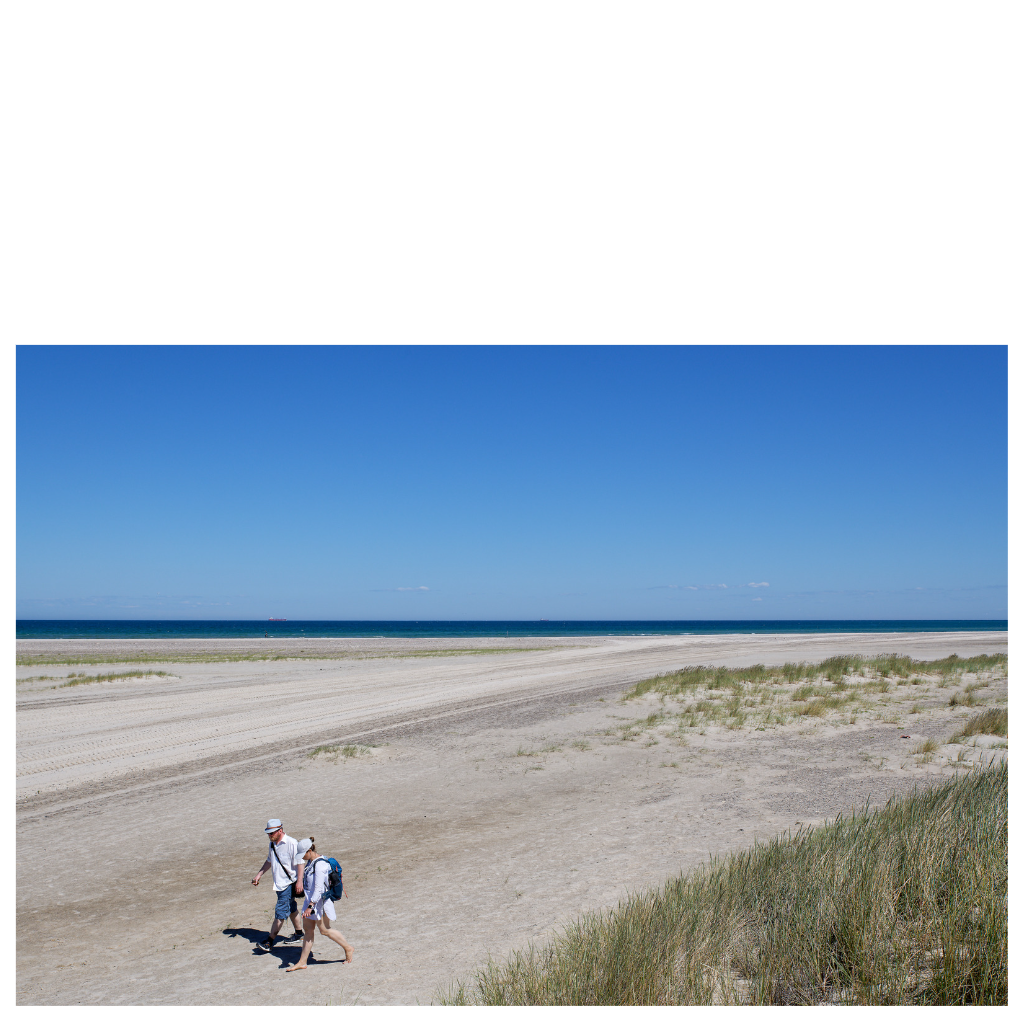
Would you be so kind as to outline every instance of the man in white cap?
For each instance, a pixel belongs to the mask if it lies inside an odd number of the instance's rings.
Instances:
[[[275,918],[267,938],[257,945],[268,952],[273,946],[284,921],[290,917],[296,933],[289,940],[303,937],[301,922],[298,915],[295,894],[297,881],[301,891],[302,881],[300,867],[302,860],[297,841],[285,834],[282,822],[278,819],[269,819],[265,829],[270,841],[267,859],[252,880],[252,885],[257,886],[262,876],[269,870],[272,874],[273,885],[276,895]]]

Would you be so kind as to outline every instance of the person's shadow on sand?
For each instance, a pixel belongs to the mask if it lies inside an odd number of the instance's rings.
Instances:
[[[279,969],[283,969],[298,962],[302,945],[301,941],[279,940],[269,952],[259,949],[256,943],[266,938],[266,931],[245,927],[223,929],[222,934],[229,937],[241,937],[253,944],[252,955],[262,957],[269,955],[280,961]],[[308,962],[309,966],[322,966],[326,961],[317,960],[311,950]]]

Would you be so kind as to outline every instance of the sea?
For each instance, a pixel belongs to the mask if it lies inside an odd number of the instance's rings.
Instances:
[[[26,620],[16,620],[16,639],[227,639],[262,638],[266,633],[272,638],[380,638],[561,637],[821,633],[894,633],[968,631],[1007,631],[1009,620],[595,620],[429,621],[213,620]]]

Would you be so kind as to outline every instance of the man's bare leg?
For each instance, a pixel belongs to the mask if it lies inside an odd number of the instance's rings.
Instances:
[[[346,956],[346,963],[351,962],[354,954],[354,948],[347,942],[342,934],[335,929],[331,928],[328,920],[325,914],[318,923],[321,933],[334,941],[344,949]]]
[[[304,920],[304,927],[303,943],[299,961],[295,964],[285,970],[289,972],[301,969],[306,969],[309,956],[312,948],[315,932],[315,922],[311,919]]]

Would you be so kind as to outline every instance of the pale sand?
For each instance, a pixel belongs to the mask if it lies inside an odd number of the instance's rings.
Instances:
[[[1007,633],[406,641],[18,641],[18,655],[54,653],[125,660],[140,651],[167,651],[166,676],[50,690],[54,681],[19,682],[17,689],[18,1003],[426,1003],[452,979],[469,976],[487,957],[544,940],[561,923],[719,853],[905,789],[952,772],[944,758],[918,765],[908,749],[926,736],[944,740],[969,713],[935,694],[897,727],[863,714],[856,725],[802,724],[764,731],[712,729],[683,746],[668,738],[623,742],[604,731],[649,713],[658,699],[618,704],[617,694],[634,681],[689,664],[745,665],[897,651],[919,658],[1006,652]],[[311,970],[287,975],[282,968],[298,957],[299,943],[280,944],[271,956],[252,952],[272,916],[273,895],[266,880],[255,890],[248,881],[267,853],[261,827],[269,816],[282,816],[291,835],[316,834],[319,848],[341,860],[351,897],[339,906],[339,928],[357,950],[352,966],[340,965],[341,949],[318,935]],[[335,659],[224,663],[173,662],[201,650],[269,649]],[[105,671],[105,665],[18,667],[18,679]],[[355,757],[305,756],[323,743],[381,744]],[[510,653],[422,657],[449,648],[510,648]],[[1005,684],[982,693],[987,704],[1005,698]]]

